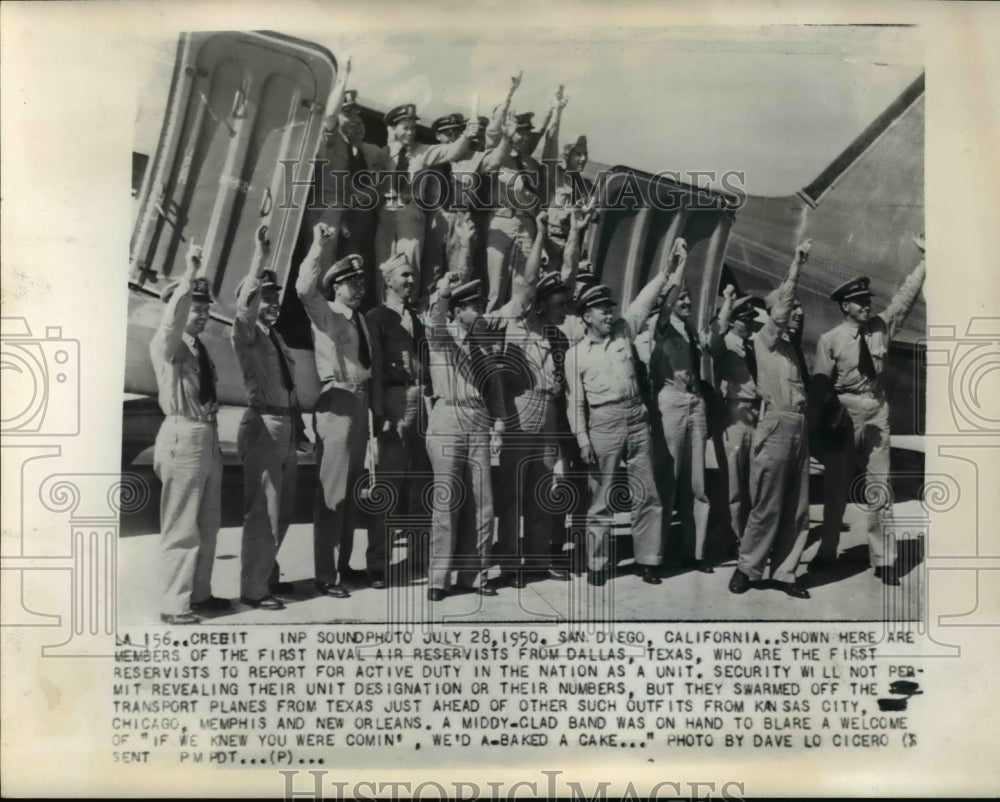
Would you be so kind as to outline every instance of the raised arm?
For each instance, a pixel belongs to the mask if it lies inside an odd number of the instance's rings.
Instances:
[[[516,75],[511,77],[511,83],[504,101],[497,107],[485,133],[486,148],[491,148],[498,142],[501,136],[502,130],[509,114],[511,101],[513,96],[520,84],[523,74],[521,70]]]
[[[926,273],[925,246],[924,235],[912,238],[921,254],[921,260],[896,293],[884,311],[879,315],[886,323],[890,340],[894,337],[905,321],[915,302],[924,281]]]
[[[267,263],[270,247],[267,224],[265,224],[258,227],[255,238],[256,242],[254,254],[247,274],[243,281],[237,296],[236,314],[232,331],[233,338],[251,336],[254,331],[261,301],[259,289],[260,278]]]
[[[168,301],[160,324],[150,344],[151,353],[166,361],[172,360],[182,348],[186,347],[182,339],[186,322],[192,303],[192,283],[201,269],[202,248],[192,244],[186,255],[186,269]]]
[[[646,285],[623,315],[629,327],[629,335],[632,339],[643,329],[648,319],[657,308],[661,308],[657,329],[668,320],[682,282],[687,256],[687,247],[684,238],[676,238],[668,257],[661,260],[660,267],[653,279]]]
[[[426,334],[430,348],[439,350],[455,344],[446,327],[448,323],[447,314],[449,301],[453,289],[461,283],[461,276],[457,273],[447,273],[438,282],[436,291],[432,295],[429,301],[428,318],[429,327]]]
[[[718,360],[724,356],[726,351],[725,336],[728,331],[730,319],[735,297],[735,287],[730,284],[723,291],[723,302],[716,320],[711,324],[708,341],[708,353],[714,360]]]
[[[342,103],[347,81],[351,70],[351,60],[349,56],[345,58],[343,68],[338,73],[336,81],[327,100],[324,122],[325,130],[332,132],[338,127],[338,116]]]
[[[574,206],[571,211],[570,218],[570,230],[564,250],[561,274],[561,279],[567,286],[572,287],[575,283],[580,263],[584,233],[587,227],[593,219],[596,206],[596,194],[591,199],[585,207]]]
[[[796,291],[799,272],[802,265],[808,260],[812,244],[812,240],[805,240],[797,246],[794,256],[785,279],[772,294],[773,302],[770,309],[768,319],[764,324],[757,336],[760,342],[769,350],[773,350],[787,324],[792,308]]]
[[[320,260],[325,247],[336,234],[335,229],[323,223],[317,223],[313,230],[313,243],[300,268],[295,287],[297,293],[307,313],[314,325],[323,329],[323,324],[332,314],[319,288],[322,270]]]
[[[480,127],[479,120],[470,120],[462,135],[453,142],[431,146],[415,155],[410,164],[410,171],[412,175],[421,169],[449,162],[461,161],[473,153],[472,142],[478,135]]]
[[[512,298],[500,308],[482,316],[483,321],[493,330],[510,320],[517,319],[526,314],[532,304],[541,268],[543,248],[547,230],[546,214],[543,210],[536,217],[536,235],[525,264],[524,274],[513,276]]]
[[[479,172],[486,173],[494,172],[500,168],[511,152],[511,141],[516,129],[516,118],[509,111],[502,125],[497,127],[497,133],[499,140],[495,146],[486,151],[480,164]]]

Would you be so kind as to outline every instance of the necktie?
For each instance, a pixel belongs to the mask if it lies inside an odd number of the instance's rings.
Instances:
[[[353,175],[363,170],[367,169],[367,161],[361,149],[349,145],[349,151],[348,164],[349,172]]]
[[[808,391],[810,379],[806,362],[801,348],[800,339],[792,339],[792,345],[796,358],[801,380],[804,388]]]
[[[283,384],[286,390],[290,393],[293,391],[293,380],[289,367],[277,336],[273,328],[268,330],[269,338],[277,353]]]
[[[758,373],[757,372],[757,364],[754,345],[754,342],[749,338],[744,341],[744,347],[745,359],[748,370],[755,383],[757,382]]]
[[[408,172],[409,168],[408,149],[406,146],[402,146],[398,152],[396,164],[396,171],[401,172]]]
[[[876,378],[876,372],[874,362],[865,337],[864,331],[859,329],[858,337],[859,341],[859,363],[858,368],[862,376],[873,382]]]
[[[194,341],[197,352],[199,364],[199,376],[200,382],[199,395],[199,399],[202,404],[207,404],[217,402],[217,397],[212,365],[206,349],[202,342],[195,336]]]
[[[357,332],[359,342],[358,351],[359,361],[362,367],[367,369],[371,367],[371,360],[368,342],[363,330],[359,313],[356,311],[352,318],[352,322]]]

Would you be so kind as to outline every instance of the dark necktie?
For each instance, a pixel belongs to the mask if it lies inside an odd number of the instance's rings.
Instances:
[[[268,330],[269,338],[277,353],[283,384],[286,390],[291,393],[294,387],[291,372],[277,336],[273,328]]]
[[[359,342],[358,351],[359,362],[363,368],[367,369],[371,367],[371,360],[368,342],[363,330],[360,318],[360,314],[356,310],[351,320],[357,332]]]
[[[753,340],[749,339],[744,340],[744,349],[746,365],[751,376],[755,383],[757,382],[758,373],[757,372],[757,364],[754,344]]]
[[[401,172],[408,172],[409,168],[408,148],[406,146],[402,146],[398,153],[396,163],[396,171]]]
[[[195,336],[194,341],[198,357],[200,386],[199,391],[199,399],[202,404],[207,404],[217,402],[217,397],[212,365],[206,349],[202,342]]]
[[[859,364],[858,366],[860,374],[872,382],[876,379],[876,372],[874,362],[865,337],[863,329],[859,329],[858,335],[859,343]]]
[[[349,150],[348,163],[349,172],[353,175],[363,170],[367,169],[367,161],[361,149],[348,145]]]

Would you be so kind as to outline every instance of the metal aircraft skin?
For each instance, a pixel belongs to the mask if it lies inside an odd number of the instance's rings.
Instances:
[[[274,34],[183,34],[159,143],[137,155],[143,179],[134,181],[137,200],[130,269],[125,384],[126,395],[156,397],[157,387],[147,349],[164,311],[158,295],[182,269],[187,243],[215,237],[206,250],[217,303],[202,339],[216,364],[219,403],[238,407],[247,404],[242,377],[228,337],[236,301],[233,290],[247,268],[254,227],[265,221],[281,240],[273,267],[285,289],[279,328],[294,351],[298,394],[307,412],[320,391],[308,339],[308,326],[292,286],[301,254],[301,202],[275,213],[281,181],[273,165],[258,162],[286,152],[305,165],[318,142],[322,103],[337,68],[333,55],[318,46]],[[810,362],[818,336],[841,321],[840,309],[828,297],[833,288],[859,273],[871,276],[875,311],[887,302],[920,257],[910,238],[923,231],[924,88],[922,75],[805,189],[786,197],[736,197],[731,193],[701,190],[672,181],[658,184],[679,201],[676,208],[621,208],[602,211],[586,239],[597,274],[626,305],[677,235],[686,237],[690,247],[688,275],[700,324],[714,315],[724,283],[735,283],[740,291],[765,294],[785,275],[796,244],[806,237],[813,239],[812,256],[799,281],[799,296],[806,314],[804,349]],[[920,299],[903,328],[890,361],[894,432],[915,432],[923,406],[913,389],[926,321],[925,305]],[[252,62],[262,42],[266,51],[311,65],[291,79],[258,86],[232,69],[241,57]],[[644,196],[650,191],[650,175],[616,166],[598,180],[598,190],[613,203],[630,183]],[[243,125],[258,124],[251,107],[260,99],[269,115],[289,114],[286,125],[274,120],[234,156],[231,142]],[[387,135],[378,109],[363,108],[368,141],[384,145]],[[191,168],[192,154],[198,170],[186,187],[177,176]],[[294,93],[290,112],[276,101],[282,91]],[[229,220],[222,233],[211,234],[212,220]],[[419,126],[418,140],[433,142],[429,129]],[[603,166],[591,163],[586,175],[597,176]],[[146,404],[134,408],[144,416],[156,413]]]

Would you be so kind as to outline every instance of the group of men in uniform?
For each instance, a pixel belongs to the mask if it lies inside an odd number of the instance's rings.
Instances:
[[[729,286],[710,333],[695,330],[684,272],[687,246],[678,238],[633,303],[618,317],[611,290],[581,268],[582,237],[595,211],[579,202],[577,178],[586,160],[586,139],[572,139],[547,189],[531,153],[539,141],[528,116],[508,112],[518,78],[490,121],[449,115],[434,124],[438,145],[415,144],[413,104],[396,107],[384,117],[391,137],[386,149],[367,145],[355,93],[344,89],[349,63],[338,77],[317,169],[321,202],[305,212],[310,244],[294,286],[309,319],[321,391],[313,410],[317,475],[313,536],[316,591],[345,599],[369,434],[378,441],[378,472],[399,512],[430,516],[429,553],[411,542],[411,556],[425,563],[430,601],[442,600],[458,585],[486,597],[538,578],[569,581],[563,513],[557,513],[557,460],[577,461],[590,476],[586,542],[589,583],[602,586],[612,568],[610,538],[615,512],[630,511],[636,569],[646,583],[657,584],[674,508],[681,514],[682,557],[699,571],[713,571],[705,553],[708,505],[704,487],[704,453],[709,429],[700,373],[701,353],[711,354],[724,410],[719,436],[740,556],[729,590],[742,594],[771,567],[772,578],[791,596],[809,596],[794,576],[805,544],[810,409],[831,432],[823,539],[812,567],[820,571],[834,561],[849,482],[858,464],[888,475],[888,416],[882,379],[887,346],[920,291],[923,262],[880,317],[871,318],[867,278],[855,280],[833,294],[846,316],[843,324],[822,337],[811,380],[799,346],[803,315],[794,295],[799,270],[809,256],[809,243],[800,246],[786,280],[765,299],[738,298]],[[212,299],[197,248],[191,248],[184,277],[167,290],[164,319],[150,346],[165,421],[156,439],[155,468],[163,483],[161,517],[166,583],[160,615],[170,624],[198,623],[198,613],[230,609],[231,603],[211,594],[211,572],[220,517],[221,468],[213,365],[200,341]],[[257,609],[278,610],[294,587],[281,581],[276,556],[291,518],[302,424],[292,356],[275,329],[281,290],[268,262],[267,229],[260,227],[254,259],[238,289],[232,341],[246,385],[248,403],[236,442],[246,478],[240,602]],[[449,165],[461,179],[481,175],[494,180],[494,209],[452,203],[429,210],[415,200],[420,173]],[[393,520],[375,514],[368,533],[367,582],[372,588],[386,588]],[[895,583],[894,555],[881,527],[885,505],[871,508],[869,531],[873,564],[884,582]],[[389,174],[377,204],[356,203],[361,172]],[[550,154],[565,99],[559,89],[543,136]],[[491,455],[499,453],[499,483],[491,481]]]

